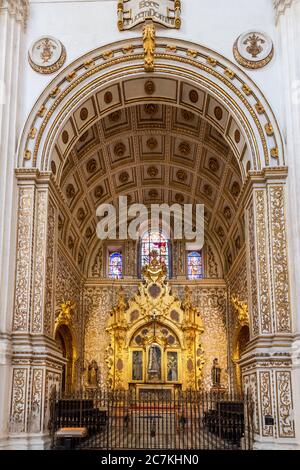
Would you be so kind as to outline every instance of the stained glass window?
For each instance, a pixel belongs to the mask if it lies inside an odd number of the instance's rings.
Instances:
[[[202,253],[200,252],[192,252],[188,253],[188,279],[192,280],[201,279],[203,278],[203,270],[202,257]]]
[[[169,271],[169,250],[168,241],[162,232],[146,232],[141,240],[141,265],[142,267],[147,264],[151,263],[151,253],[156,252],[158,261],[165,264]]]
[[[121,279],[122,277],[123,268],[122,257],[122,253],[118,252],[113,252],[109,254],[109,278],[114,279]]]

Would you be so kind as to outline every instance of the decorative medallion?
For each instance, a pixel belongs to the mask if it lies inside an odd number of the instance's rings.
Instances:
[[[58,230],[61,231],[63,227],[63,221],[61,216],[59,214],[58,219]]]
[[[145,84],[144,87],[145,92],[147,95],[151,95],[154,94],[156,88],[154,82],[152,80],[148,80]]]
[[[116,122],[120,120],[121,116],[121,111],[119,110],[117,111],[115,111],[108,116],[109,121],[114,122]]]
[[[42,37],[35,41],[31,46],[29,50],[28,57],[29,63],[34,70],[39,73],[44,74],[51,74],[55,72],[61,68],[65,62],[66,58],[66,52],[65,48],[61,42],[53,37],[48,36],[46,37]]]
[[[69,135],[67,131],[65,131],[67,130],[63,131],[62,136],[62,140],[63,144],[67,145],[66,144],[68,143],[69,139]]]
[[[209,198],[211,198],[213,193],[213,190],[211,186],[207,184],[205,184],[203,188],[203,191],[205,195]]]
[[[85,235],[87,239],[90,239],[92,237],[93,233],[92,229],[89,227],[86,229]]]
[[[150,285],[148,291],[150,296],[155,299],[159,297],[161,294],[161,287],[157,284],[153,283],[155,284]]]
[[[158,174],[159,171],[157,167],[153,166],[150,166],[147,170],[148,177],[149,175],[151,178],[155,178]]]
[[[219,171],[220,166],[218,160],[214,158],[210,158],[209,163],[209,169],[213,172],[215,173]]]
[[[154,151],[156,147],[157,149],[158,143],[158,142],[156,138],[152,137],[148,139],[146,143],[148,148],[153,151],[153,149]]]
[[[83,208],[79,208],[77,212],[77,217],[78,221],[82,222],[85,218],[86,216],[85,212]]]
[[[124,171],[126,172],[122,172],[119,176],[119,179],[122,184],[124,184],[128,182],[130,177],[129,176],[128,172]]]
[[[184,197],[181,193],[177,193],[175,196],[175,201],[179,204],[183,204],[184,202]]]
[[[184,120],[188,122],[193,120],[195,119],[195,115],[191,112],[184,109],[182,109],[181,112],[181,114]]]
[[[177,179],[181,182],[182,182],[186,181],[187,177],[187,173],[184,170],[180,169],[182,170],[178,170],[176,174]]]
[[[223,239],[225,237],[225,233],[222,227],[219,227],[217,231],[218,236]]]
[[[110,104],[112,102],[113,98],[113,96],[111,92],[109,91],[107,91],[104,95],[104,101],[106,104]]]
[[[51,170],[54,176],[55,175],[56,175],[57,170],[55,162],[52,160],[51,163]]]
[[[66,189],[66,194],[69,199],[70,199],[74,198],[75,194],[76,194],[74,186],[72,184],[68,184],[67,188]]]
[[[221,107],[217,106],[214,110],[214,114],[216,118],[218,121],[222,120],[223,115],[223,111]]]
[[[83,122],[84,121],[88,118],[88,109],[84,107],[83,107],[80,112],[80,118]]]
[[[234,138],[236,143],[239,144],[241,139],[241,134],[239,130],[237,129],[236,129],[234,134]]]
[[[157,114],[158,110],[159,109],[157,104],[150,103],[145,105],[144,106],[145,113],[151,116],[154,116],[152,115]]]
[[[74,245],[74,241],[72,237],[70,236],[69,235],[68,241],[68,245],[69,249],[73,249]]]
[[[264,33],[255,31],[249,31],[240,35],[236,41],[233,48],[233,53],[236,60],[239,64],[247,68],[252,69],[257,69],[261,68],[265,66],[272,60],[274,53],[274,48],[273,43],[270,37]]]
[[[240,185],[236,182],[234,182],[231,189],[231,193],[236,199],[239,195],[241,190]]]
[[[187,156],[191,153],[191,147],[189,143],[185,141],[184,141],[179,144],[179,151],[182,155]]]
[[[126,147],[124,143],[120,142],[114,146],[114,154],[118,157],[120,157],[124,156],[126,149]]]
[[[97,169],[97,163],[95,159],[94,158],[90,160],[87,163],[86,168],[88,173],[93,174]]]
[[[88,131],[83,134],[82,135],[79,139],[80,142],[83,143],[87,140],[89,133]]]
[[[226,206],[223,213],[224,213],[225,218],[228,220],[230,220],[232,216],[232,214],[230,208],[227,206]]]
[[[152,199],[156,199],[158,196],[158,191],[155,189],[151,189],[149,192],[149,197]]]
[[[197,91],[193,89],[192,89],[189,94],[189,98],[192,103],[195,104],[197,103],[199,99],[199,95]]]
[[[104,192],[103,187],[101,186],[97,186],[94,191],[94,195],[97,199],[102,197]]]

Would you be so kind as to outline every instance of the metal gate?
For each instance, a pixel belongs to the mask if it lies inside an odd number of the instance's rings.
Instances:
[[[124,391],[108,391],[99,390],[91,392],[79,392],[70,396],[52,397],[50,426],[53,448],[59,448],[62,444],[56,434],[60,428],[86,428],[87,436],[81,439],[74,440],[74,447],[78,449],[154,449],[175,450],[179,449],[232,450],[250,450],[253,446],[253,404],[250,397],[233,395],[198,392],[191,391],[187,392],[175,391],[171,394],[167,394],[163,390],[140,394]]]

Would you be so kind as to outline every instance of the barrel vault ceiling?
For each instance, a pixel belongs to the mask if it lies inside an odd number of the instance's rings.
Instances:
[[[158,103],[147,103],[117,110],[88,127],[68,148],[68,153],[64,152],[64,142],[70,139],[63,132],[56,146],[56,157],[52,162],[51,168],[59,188],[62,201],[59,219],[59,230],[61,239],[79,265],[83,264],[98,242],[96,236],[96,208],[103,203],[117,202],[119,195],[127,195],[129,204],[137,202],[148,205],[152,203],[203,203],[205,207],[206,230],[230,266],[244,243],[243,221],[238,211],[242,180],[239,164],[229,145],[223,137],[222,127],[213,126],[208,120],[192,112],[182,108]],[[76,112],[79,119],[85,120],[91,111],[85,106]],[[214,110],[214,117],[222,121],[225,112],[217,106]],[[224,124],[224,133],[229,119],[227,113]]]

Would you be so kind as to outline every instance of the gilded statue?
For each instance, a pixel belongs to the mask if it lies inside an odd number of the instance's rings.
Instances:
[[[118,297],[118,301],[117,305],[113,309],[115,323],[119,324],[123,324],[126,320],[126,314],[127,304],[124,289],[121,287],[119,290]]]
[[[185,321],[190,324],[195,324],[195,321],[197,313],[197,308],[193,306],[192,302],[191,295],[192,294],[190,289],[187,285],[185,288],[185,293],[184,298],[182,302],[182,309],[184,310],[185,314]]]
[[[98,365],[96,361],[94,360],[89,364],[88,369],[88,386],[96,388],[98,385]]]
[[[236,311],[238,315],[238,319],[240,326],[248,326],[249,324],[249,313],[247,304],[239,300],[237,296],[232,296],[231,300],[232,304]]]
[[[143,29],[143,39],[144,55],[145,71],[148,72],[153,72],[154,70],[154,63],[155,41],[155,27],[154,25],[151,21],[150,23],[146,23]]]
[[[57,323],[61,323],[70,324],[72,321],[72,316],[76,307],[76,303],[71,300],[66,300],[68,301],[63,301],[63,303],[61,303],[60,310],[59,314],[56,321]]]
[[[164,280],[166,278],[167,274],[167,268],[164,262],[160,262],[158,258],[158,253],[156,250],[152,250],[149,255],[149,264],[145,265],[142,270],[142,274],[145,280],[148,281],[157,283]]]
[[[218,388],[221,386],[221,369],[217,358],[216,357],[213,361],[212,372],[212,381],[213,387]]]

